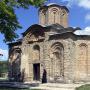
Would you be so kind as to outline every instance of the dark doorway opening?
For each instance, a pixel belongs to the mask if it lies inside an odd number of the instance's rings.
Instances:
[[[33,79],[36,80],[40,80],[40,63],[36,63],[38,64],[33,64],[33,72],[34,76]]]

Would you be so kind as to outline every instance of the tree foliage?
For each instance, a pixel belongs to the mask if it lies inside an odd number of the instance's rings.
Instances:
[[[14,39],[18,37],[18,36],[15,32],[18,28],[22,28],[21,27],[17,19],[17,17],[15,13],[15,8],[20,8],[21,7],[27,9],[28,9],[30,5],[32,5],[36,7],[38,7],[42,5],[46,0],[0,0],[0,32],[4,35],[5,39],[3,40],[6,42],[10,42],[14,40],[16,40]]]

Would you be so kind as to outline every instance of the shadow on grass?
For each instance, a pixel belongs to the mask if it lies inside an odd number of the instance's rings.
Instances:
[[[0,88],[0,90],[41,90],[39,89],[23,89],[11,88]]]
[[[23,89],[11,88],[0,87],[0,90],[31,90],[29,89]]]
[[[33,83],[31,84],[26,83],[26,84],[22,82],[11,82],[7,80],[0,80],[0,90],[41,90],[39,89],[30,89],[30,87],[34,87],[40,85],[38,83],[34,84]]]

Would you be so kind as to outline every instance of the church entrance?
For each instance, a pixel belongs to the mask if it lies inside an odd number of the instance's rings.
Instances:
[[[40,63],[36,63],[38,64],[33,64],[33,77],[34,75],[33,80],[38,80],[39,82],[40,78]]]

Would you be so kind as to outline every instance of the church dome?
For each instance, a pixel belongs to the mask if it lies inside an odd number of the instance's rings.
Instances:
[[[69,11],[67,7],[66,6],[62,6],[55,3],[50,3],[50,4],[40,7],[39,12],[39,24],[41,25],[48,26],[46,25],[57,24],[55,23],[59,24],[64,27],[68,27],[68,15]]]
[[[66,6],[60,5],[56,3],[50,3],[45,6],[49,7],[52,6],[56,6],[62,8],[63,8],[68,12],[69,12],[68,8]]]

